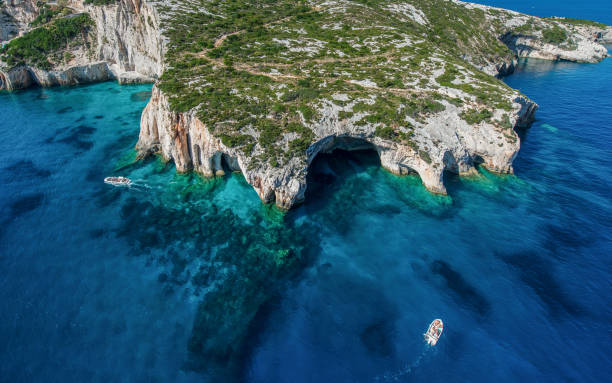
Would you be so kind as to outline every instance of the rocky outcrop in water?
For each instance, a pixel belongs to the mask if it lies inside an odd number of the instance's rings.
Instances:
[[[294,157],[284,166],[254,165],[254,158],[261,153],[256,151],[247,156],[241,151],[223,144],[222,140],[211,134],[204,123],[198,119],[194,113],[172,113],[168,100],[159,89],[154,87],[151,100],[142,113],[140,137],[136,148],[144,157],[150,153],[160,153],[165,160],[174,162],[178,172],[195,171],[206,176],[223,176],[226,169],[242,172],[247,182],[251,184],[263,202],[275,202],[279,207],[290,208],[304,200],[308,167],[317,154],[330,152],[336,149],[350,150],[373,149],[378,153],[382,166],[395,174],[402,175],[416,172],[429,190],[435,193],[447,193],[442,179],[445,170],[465,175],[474,173],[476,164],[481,164],[491,171],[502,173],[512,173],[512,163],[520,147],[520,141],[512,127],[527,127],[532,121],[537,107],[535,103],[517,94],[512,104],[511,128],[505,130],[492,123],[481,123],[474,127],[459,117],[460,109],[449,103],[443,112],[430,117],[416,139],[427,153],[407,145],[376,137],[374,133],[375,127],[364,128],[338,119],[338,110],[330,105],[315,126],[316,141],[309,147],[305,158]],[[500,119],[504,113],[501,109],[498,113]]]
[[[228,66],[230,77],[238,72],[271,80],[278,99],[270,102],[292,100],[287,90],[316,73],[330,71],[329,64],[364,66],[360,73],[347,70],[329,74],[318,86],[323,90],[332,79],[340,79],[347,91],[337,91],[310,103],[305,111],[314,109],[313,118],[300,111],[290,116],[267,112],[249,118],[302,125],[311,132],[304,150],[285,155],[304,134],[285,130],[272,140],[273,154],[264,144],[255,124],[240,131],[220,134],[216,125],[200,117],[204,107],[193,102],[191,93],[216,88],[204,77],[205,71],[193,76],[186,70],[171,87],[166,83],[155,86],[152,98],[142,114],[141,130],[137,148],[141,156],[156,153],[175,163],[179,172],[195,171],[207,176],[221,176],[226,170],[242,172],[264,202],[275,202],[279,207],[290,208],[304,199],[308,166],[317,155],[339,148],[347,150],[370,148],[378,153],[382,166],[396,174],[417,173],[430,192],[446,193],[442,178],[444,170],[469,175],[479,163],[494,172],[509,173],[521,144],[515,129],[529,126],[538,106],[520,94],[473,71],[470,64],[490,75],[501,76],[512,73],[518,57],[594,62],[606,58],[607,52],[601,43],[612,40],[612,28],[603,28],[595,24],[575,24],[566,20],[541,19],[510,11],[457,1],[445,3],[462,21],[452,24],[432,6],[388,3],[378,10],[412,27],[389,38],[385,32],[397,27],[375,25],[386,40],[384,48],[373,36],[355,42],[355,48],[372,52],[351,57],[337,48],[309,64],[308,56],[320,54],[325,45],[303,28],[296,28],[291,38],[267,41],[295,55],[294,62],[316,66],[304,72],[301,68],[286,69],[292,64],[266,66],[244,60],[235,66],[228,55],[223,60],[211,55],[246,32],[237,27],[230,33],[216,35],[217,40],[181,51],[190,41],[183,36],[197,31],[186,30],[181,34],[179,23],[205,15],[213,22],[231,17],[210,10],[224,6],[213,2],[204,7],[189,0],[181,2],[126,0],[103,6],[86,5],[80,0],[72,0],[67,3],[75,13],[87,12],[94,23],[83,44],[73,47],[70,60],[55,63],[49,71],[27,66],[0,69],[0,89],[18,89],[32,85],[47,86],[80,84],[114,79],[122,83],[156,81],[167,68],[207,66],[213,72]],[[3,22],[0,37],[5,40],[30,29],[29,24],[38,14],[40,6],[30,0],[11,0],[3,17],[11,22]],[[386,98],[390,93],[399,101],[398,108],[413,109],[405,119],[389,126],[377,121],[382,118],[364,110]],[[345,1],[327,2],[312,0],[304,16],[316,12],[338,22],[360,4]],[[457,29],[473,23],[475,19],[484,25],[469,25],[477,34],[458,45],[459,53],[440,36],[426,36],[435,27],[442,27],[441,33],[468,33]],[[395,71],[394,85],[378,85],[389,81],[384,73],[373,73],[379,80],[368,78],[368,72],[386,57],[386,66],[375,70]],[[229,91],[250,104],[259,98],[245,93],[254,87],[242,84]],[[283,26],[291,16],[263,24],[263,29],[279,28],[276,33],[291,30],[292,25]],[[342,34],[352,30],[321,21],[321,26]],[[192,106],[178,113],[173,105],[178,100]],[[167,46],[170,42],[174,49],[171,61],[166,56]],[[393,50],[377,57],[376,53],[389,47]],[[168,95],[160,89],[182,89]],[[250,144],[234,144],[239,137]],[[409,73],[400,85],[397,78]],[[426,40],[438,41],[427,47]],[[500,41],[511,50],[502,49]],[[414,57],[422,61],[415,66]]]
[[[572,49],[563,49],[557,45],[544,42],[540,39],[532,36],[512,33],[508,33],[500,38],[504,43],[521,58],[533,58],[549,60],[562,60],[586,63],[596,63],[602,60],[608,56],[608,52],[606,48],[600,44],[582,35],[576,35],[576,39],[573,43]]]

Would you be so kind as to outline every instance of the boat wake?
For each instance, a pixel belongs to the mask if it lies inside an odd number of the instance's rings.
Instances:
[[[104,183],[114,186],[119,187],[126,187],[127,189],[139,191],[145,191],[157,189],[161,189],[161,186],[151,186],[146,183],[144,179],[132,180],[126,177],[107,177],[104,179]]]
[[[144,182],[146,180],[134,180],[131,185],[131,188],[133,188],[145,190],[151,190],[156,189],[161,187],[157,186],[158,187],[151,186],[149,185]]]
[[[426,346],[418,357],[414,361],[410,363],[406,363],[403,367],[398,370],[394,372],[389,372],[378,376],[374,378],[374,382],[396,382],[409,375],[420,365],[427,353],[431,348]]]
[[[426,354],[436,345],[443,331],[443,323],[441,319],[435,319],[429,326],[427,331],[424,335],[427,345],[412,363],[405,364],[402,368],[395,372],[391,373],[386,373],[381,376],[377,376],[373,381],[380,382],[398,381],[402,378],[412,373],[421,363]]]

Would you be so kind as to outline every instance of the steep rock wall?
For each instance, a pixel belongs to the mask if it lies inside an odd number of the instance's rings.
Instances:
[[[37,0],[4,0],[4,7],[0,7],[0,43],[7,41],[17,36],[22,32],[29,29],[29,23],[33,21],[38,15],[38,11]]]
[[[281,207],[288,208],[303,200],[305,189],[305,172],[302,172],[297,159],[291,163],[295,166],[281,169],[272,168],[266,169],[249,169],[250,158],[238,151],[224,145],[220,139],[211,135],[205,125],[197,118],[193,112],[183,113],[171,112],[168,100],[158,88],[154,87],[151,99],[143,111],[141,119],[141,127],[139,139],[136,148],[142,157],[151,153],[160,153],[166,161],[174,161],[178,172],[195,171],[206,176],[221,176],[225,174],[224,165],[234,171],[241,171],[249,184],[253,186],[262,201],[267,203],[274,201]]]
[[[556,45],[543,42],[541,39],[532,36],[510,33],[500,38],[504,43],[521,58],[533,58],[549,60],[563,60],[586,63],[596,63],[601,61],[608,56],[608,51],[604,46],[597,42],[591,40],[580,34],[574,34],[575,40],[575,44],[574,49],[563,49]]]
[[[292,158],[286,166],[276,167],[266,164],[253,166],[252,160],[258,153],[247,154],[227,146],[218,138],[210,134],[205,124],[196,117],[194,112],[180,113],[172,112],[167,97],[155,86],[151,99],[142,114],[140,135],[136,148],[142,157],[158,152],[166,161],[174,161],[178,172],[196,171],[206,176],[220,176],[225,174],[224,165],[232,171],[241,171],[249,184],[253,186],[262,201],[266,203],[275,202],[279,207],[288,209],[304,200],[308,167],[319,153],[330,152],[337,148],[348,150],[371,148],[378,153],[383,167],[398,175],[416,172],[428,190],[445,195],[446,191],[443,181],[443,173],[446,169],[463,175],[474,172],[474,164],[480,163],[491,171],[502,173],[512,173],[512,163],[521,145],[515,131],[509,141],[495,138],[501,134],[491,125],[484,123],[475,128],[459,118],[459,110],[448,106],[447,111],[431,119],[426,130],[439,144],[429,146],[427,160],[414,148],[376,137],[371,133],[365,134],[354,125],[339,122],[331,112],[322,118],[315,132],[317,139],[307,150],[307,158]],[[533,120],[537,105],[521,96],[514,101],[511,122],[516,128],[528,126]]]
[[[56,65],[52,70],[48,71],[30,67],[22,67],[12,68],[4,71],[0,70],[0,89],[12,90],[25,88],[32,85],[47,86],[72,85],[112,80],[116,80],[121,83],[132,83],[153,82],[162,74],[164,45],[159,29],[159,19],[156,9],[144,1],[136,0],[122,0],[113,5],[101,6],[84,5],[82,0],[69,2],[69,6],[77,12],[88,12],[95,24],[90,33],[87,47],[75,47],[72,52],[75,58],[68,63]],[[28,23],[35,18],[38,12],[37,6],[26,1],[15,5],[15,14],[19,14],[21,33],[28,28]]]
[[[106,61],[117,69],[114,70],[119,74],[123,72],[134,72],[150,79],[155,79],[161,75],[163,68],[162,62],[163,56],[163,42],[159,29],[159,19],[156,9],[144,1],[140,0],[122,0],[115,5],[105,6],[85,6],[83,10],[90,14],[96,25],[96,40],[95,57],[100,60]]]

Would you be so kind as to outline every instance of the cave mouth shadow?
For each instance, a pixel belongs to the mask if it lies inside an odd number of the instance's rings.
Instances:
[[[233,173],[238,172],[242,172],[239,170],[233,169],[230,163],[230,158],[228,154],[222,152],[220,161],[221,163],[221,170],[223,170],[224,174],[223,178],[226,179],[230,177]]]
[[[377,168],[381,168],[381,162],[377,152],[372,144],[371,147],[363,147],[347,150],[346,148],[338,147],[326,152],[318,153],[309,166],[306,179],[307,187],[305,195],[305,205],[312,206],[323,206],[326,200],[330,199],[330,193],[336,193],[344,185],[344,181],[352,175],[367,171],[368,169]]]

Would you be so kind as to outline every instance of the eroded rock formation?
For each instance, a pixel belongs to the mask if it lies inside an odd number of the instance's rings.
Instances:
[[[520,148],[518,136],[513,129],[502,130],[494,124],[484,123],[474,126],[459,118],[460,109],[449,103],[443,112],[429,118],[416,140],[428,149],[426,155],[410,146],[374,136],[375,126],[362,128],[338,118],[338,111],[330,107],[315,126],[316,141],[309,147],[305,158],[295,157],[282,167],[254,164],[258,151],[246,156],[241,150],[224,145],[221,139],[211,134],[204,123],[197,118],[194,112],[182,113],[172,112],[168,100],[158,88],[154,88],[151,99],[142,114],[140,137],[136,148],[143,155],[158,151],[167,161],[174,161],[179,172],[195,171],[207,176],[220,176],[224,174],[224,166],[230,170],[242,172],[248,183],[252,185],[264,203],[275,202],[279,207],[290,208],[304,200],[308,167],[317,154],[330,152],[335,149],[356,150],[371,148],[377,152],[384,168],[398,175],[416,172],[429,190],[435,193],[446,194],[442,178],[445,170],[463,174],[473,173],[475,164],[481,164],[491,171],[502,173],[512,173],[512,163]],[[513,100],[510,121],[512,127],[529,127],[538,105],[517,94]],[[505,112],[497,111],[500,116]]]
[[[53,86],[73,85],[112,80],[122,83],[133,83],[154,82],[162,73],[163,40],[159,30],[159,20],[155,8],[145,2],[136,0],[122,0],[114,4],[103,6],[85,5],[82,0],[73,0],[68,3],[75,14],[82,12],[88,13],[95,22],[85,44],[75,46],[70,50],[72,58],[68,61],[56,63],[50,71],[30,66],[20,66],[3,69],[0,61],[0,89],[12,90],[21,89],[34,85],[46,87]],[[40,8],[35,2],[28,0],[10,0],[2,17],[11,18],[12,23],[2,23],[0,42],[22,35],[32,29],[29,24],[40,14]]]
[[[228,17],[186,0],[182,3],[123,0],[104,6],[85,5],[81,0],[73,0],[68,3],[75,13],[87,12],[95,23],[84,44],[74,47],[70,61],[56,64],[50,71],[28,66],[0,69],[0,89],[20,89],[31,85],[48,86],[86,83],[114,79],[122,83],[156,81],[170,67],[172,73],[154,87],[151,100],[143,112],[137,149],[142,157],[155,152],[175,163],[179,172],[195,171],[207,176],[223,176],[225,169],[242,172],[264,202],[273,202],[286,209],[304,200],[308,167],[317,155],[339,148],[350,150],[373,148],[378,154],[383,167],[396,174],[417,173],[429,191],[444,194],[443,171],[472,174],[477,163],[499,173],[510,173],[521,143],[515,129],[529,127],[538,105],[482,73],[498,77],[512,72],[518,58],[524,57],[597,63],[608,55],[601,43],[612,41],[612,28],[592,24],[573,24],[562,19],[543,19],[495,8],[455,1],[442,2],[466,19],[440,30],[454,32],[468,21],[480,20],[483,26],[470,26],[480,35],[466,37],[456,50],[443,39],[429,47],[425,42],[439,37],[428,34],[446,19],[417,1],[412,4],[390,2],[379,10],[412,28],[386,36],[387,31],[397,29],[396,24],[377,26],[385,42],[374,41],[376,36],[355,38],[356,23],[369,21],[348,18],[343,26],[341,18],[363,5],[343,0],[332,2],[310,1],[302,16],[318,15],[323,30],[350,32],[345,40],[364,53],[344,53],[343,47],[327,48],[329,44],[297,24],[290,24],[292,15],[268,21],[259,26],[273,37],[268,43],[294,61],[242,58],[235,64],[229,55],[222,59],[214,54],[247,34],[248,29],[233,28],[215,35],[217,40],[195,44],[176,30],[183,16],[207,15],[212,23]],[[264,78],[266,85],[237,83],[228,91],[254,110],[244,125],[231,120],[213,122],[202,117],[207,107],[196,99],[224,85],[211,83],[209,79],[229,75],[228,81],[237,81],[236,72],[253,81]],[[38,15],[38,6],[30,0],[10,0],[4,11],[0,39],[5,41],[30,30],[29,23]],[[388,95],[395,97],[393,113],[405,113],[404,117],[389,124],[384,114],[373,113],[373,105],[389,103]],[[300,93],[296,86],[313,87],[309,82],[315,76],[317,97],[305,105],[290,105]],[[266,120],[279,126],[277,137],[261,139],[266,134],[255,121]],[[266,87],[273,99],[265,102],[247,92],[257,87]],[[275,102],[288,104],[282,112],[265,109]],[[288,121],[306,128],[309,133],[285,128]],[[273,34],[289,32],[293,38],[276,38]],[[336,63],[348,69],[334,72]],[[391,80],[384,70],[396,73]],[[378,66],[368,78],[371,65]],[[172,61],[166,56],[170,44]],[[332,80],[338,90],[328,88]],[[293,145],[301,139],[306,146]],[[227,129],[232,123],[241,127]]]

